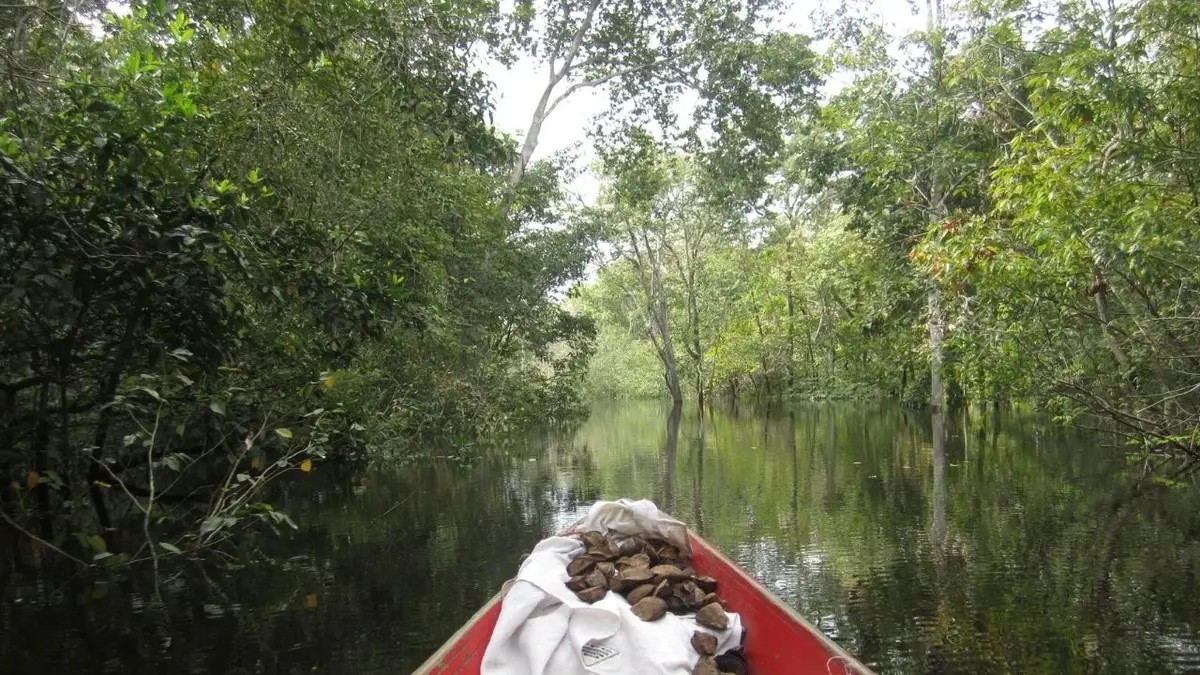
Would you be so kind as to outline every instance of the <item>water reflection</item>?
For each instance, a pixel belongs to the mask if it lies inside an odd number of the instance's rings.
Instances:
[[[665,479],[665,493],[659,503],[668,513],[675,513],[675,499],[676,461],[678,449],[679,431],[682,413],[681,406],[675,404],[667,415],[666,428],[666,441],[664,451],[666,460]]]
[[[931,542],[935,551],[939,553],[943,551],[947,527],[945,471],[946,467],[944,414],[940,410],[936,410],[932,413],[931,436],[933,477],[932,482],[932,515]]]
[[[1152,486],[1132,495],[1123,461],[1091,440],[1050,433],[1042,420],[1001,410],[978,416],[915,414],[884,406],[815,406],[774,413],[672,410],[655,404],[601,407],[577,433],[536,435],[470,466],[382,467],[363,475],[339,476],[315,472],[310,482],[293,484],[280,501],[302,526],[294,538],[272,541],[264,552],[277,561],[224,572],[188,567],[164,585],[160,601],[147,580],[41,582],[27,570],[12,571],[0,612],[0,672],[404,673],[413,669],[499,587],[534,542],[577,518],[595,499],[650,496],[691,524],[807,617],[833,616],[846,647],[883,673],[1185,672],[1200,666],[1200,502],[1194,490]]]
[[[701,495],[703,490],[704,480],[705,440],[705,414],[698,414],[696,418],[696,432],[694,458],[693,464],[695,477],[693,485],[691,519],[690,525],[700,531],[704,531],[704,521]]]

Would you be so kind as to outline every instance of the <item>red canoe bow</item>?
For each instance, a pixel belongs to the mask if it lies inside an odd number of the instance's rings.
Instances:
[[[871,671],[747,574],[743,569],[693,532],[689,532],[692,549],[692,566],[698,574],[710,576],[717,580],[720,596],[730,610],[739,613],[746,629],[744,652],[751,675],[873,675]],[[418,675],[478,675],[486,648],[501,609],[502,590],[468,620],[443,646],[414,672]]]

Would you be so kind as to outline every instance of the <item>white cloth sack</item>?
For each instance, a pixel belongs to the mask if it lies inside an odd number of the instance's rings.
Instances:
[[[542,540],[525,560],[503,600],[501,611],[483,659],[480,675],[689,675],[699,659],[689,640],[696,629],[718,636],[717,654],[739,647],[743,633],[739,615],[729,612],[730,626],[723,632],[697,626],[692,614],[679,616],[669,613],[659,620],[646,623],[632,614],[629,603],[612,591],[590,606],[565,587],[567,563],[584,550],[583,544],[567,536],[555,536]],[[575,531],[601,530],[628,535],[659,536],[690,554],[686,526],[659,511],[652,502],[623,500],[595,503]]]

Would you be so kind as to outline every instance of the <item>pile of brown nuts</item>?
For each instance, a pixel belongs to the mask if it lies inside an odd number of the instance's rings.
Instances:
[[[669,611],[677,615],[695,611],[697,624],[719,631],[727,630],[729,621],[724,604],[715,592],[717,583],[712,577],[696,575],[687,557],[676,547],[661,539],[632,536],[619,541],[598,531],[590,531],[582,534],[585,551],[573,559],[566,568],[570,578],[565,585],[582,600],[591,604],[603,598],[610,589],[622,595],[631,605],[631,611],[643,621],[656,621]],[[691,645],[702,656],[693,674],[719,675],[714,656],[718,641],[713,635],[696,630],[691,639]]]

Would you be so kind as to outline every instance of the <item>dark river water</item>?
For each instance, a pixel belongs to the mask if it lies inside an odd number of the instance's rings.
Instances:
[[[1138,480],[1142,470],[1104,440],[1064,434],[1040,418],[1011,411],[951,415],[945,420],[888,406],[829,405],[771,412],[685,412],[679,420],[654,403],[597,407],[589,421],[573,432],[541,434],[503,450],[488,451],[470,466],[378,467],[349,477],[316,470],[276,502],[299,522],[299,532],[262,543],[264,556],[279,560],[222,572],[188,567],[164,573],[156,586],[144,577],[35,583],[20,576],[5,589],[0,618],[0,673],[408,673],[422,662],[513,574],[522,552],[581,515],[593,500],[645,496],[686,521],[802,614],[835,630],[842,645],[880,673],[1200,673],[1200,489]]]

